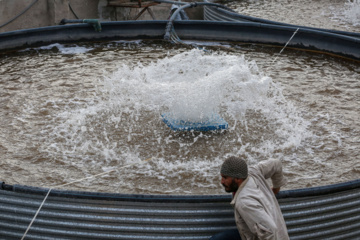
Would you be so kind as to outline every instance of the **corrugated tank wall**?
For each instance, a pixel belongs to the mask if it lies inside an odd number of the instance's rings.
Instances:
[[[235,228],[232,208],[229,203],[231,197],[227,195],[197,196],[135,195],[113,194],[52,190],[24,239],[165,239],[201,240],[207,239],[215,233],[225,230]],[[334,187],[308,189],[281,192],[278,197],[291,239],[360,239],[360,180]],[[36,188],[16,185],[12,186],[3,184],[0,193],[0,239],[21,239],[44,199],[48,189]]]
[[[341,240],[348,239],[360,239],[360,188],[351,190],[319,196],[291,198],[278,199],[288,228],[288,232],[292,240],[309,239],[337,239]]]

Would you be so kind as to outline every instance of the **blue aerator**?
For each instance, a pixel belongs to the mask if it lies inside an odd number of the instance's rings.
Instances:
[[[172,129],[172,130],[177,131],[209,131],[214,130],[227,129],[228,127],[228,123],[222,118],[217,114],[212,114],[211,118],[209,118],[209,120],[202,122],[193,122],[189,121],[179,120],[173,118],[171,113],[165,113],[161,115],[164,123]]]

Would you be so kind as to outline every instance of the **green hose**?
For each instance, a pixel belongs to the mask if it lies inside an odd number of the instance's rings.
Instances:
[[[100,21],[97,19],[83,19],[83,23],[85,23],[92,24],[95,29],[95,31],[100,32],[101,32],[102,28],[101,27]]]
[[[60,23],[62,25],[70,23],[85,23],[93,25],[95,31],[100,32],[101,32],[102,28],[99,20],[97,19],[62,19]]]

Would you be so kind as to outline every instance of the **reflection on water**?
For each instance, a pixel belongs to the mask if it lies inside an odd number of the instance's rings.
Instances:
[[[272,63],[278,49],[243,45],[227,45],[227,50],[216,51],[217,47],[207,47],[213,53],[207,53],[184,46],[175,46],[161,42],[137,42],[106,43],[93,45],[54,45],[45,49],[29,50],[1,58],[1,109],[0,151],[2,180],[12,184],[16,183],[48,187],[58,185],[113,169],[117,171],[95,180],[87,180],[65,188],[70,189],[128,193],[219,194],[224,192],[219,184],[219,166],[227,155],[236,154],[247,155],[250,165],[273,156],[281,159],[290,182],[287,188],[299,188],[340,182],[359,178],[360,166],[357,162],[359,145],[359,81],[360,69],[358,63],[322,55],[289,50]],[[229,124],[229,130],[204,133],[171,131],[161,120],[161,114],[166,111],[175,111],[192,116],[202,113],[202,109],[218,112]],[[135,164],[125,168],[119,167]]]

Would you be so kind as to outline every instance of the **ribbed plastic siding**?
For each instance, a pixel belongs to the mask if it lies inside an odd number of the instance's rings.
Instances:
[[[331,240],[360,239],[360,188],[347,191],[319,196],[278,199],[287,225],[289,234],[292,240],[309,239],[324,239]]]
[[[136,199],[124,201],[81,199],[51,196],[47,200],[27,235],[26,239],[98,239],[139,239],[143,240],[150,239],[162,239],[166,240],[173,239],[207,239],[213,234],[224,229],[234,228],[234,222],[232,210],[229,206],[229,202],[209,202],[205,203],[179,202],[158,202],[158,200],[142,202],[137,202]],[[2,210],[0,214],[0,233],[1,239],[21,239],[27,227],[34,216],[44,197],[38,195],[8,191],[0,191],[0,203]]]
[[[49,196],[32,226],[25,239],[140,239],[144,240],[153,239],[205,240],[215,233],[223,230],[235,228],[232,208],[229,203],[231,196],[199,196],[200,200],[195,196],[166,196],[162,198],[143,195],[113,195],[109,197],[93,199],[93,195],[81,193]],[[278,199],[288,228],[290,237],[295,240],[304,239],[360,239],[360,187],[350,190],[318,196]],[[44,198],[46,191],[41,194],[29,191],[23,192],[0,190],[0,239],[21,239]]]

